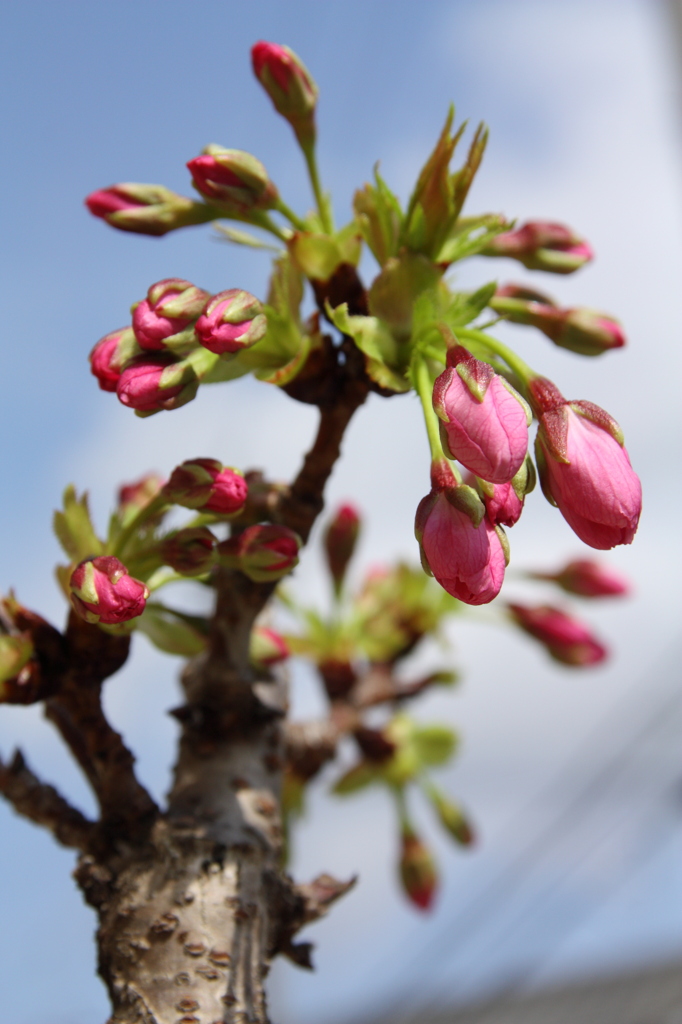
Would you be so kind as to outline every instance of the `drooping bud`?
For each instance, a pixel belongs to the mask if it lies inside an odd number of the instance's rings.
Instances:
[[[441,433],[444,450],[478,476],[493,483],[505,483],[511,480],[523,465],[528,447],[528,427],[531,417],[530,411],[522,398],[489,364],[474,358],[464,347],[457,346],[448,351],[448,366],[434,383],[433,406],[441,422]]]
[[[467,604],[476,605],[490,603],[497,595],[502,585],[507,558],[506,540],[500,528],[494,526],[486,516],[484,504],[474,489],[464,484],[458,485],[447,463],[443,462],[432,470],[432,490],[419,504],[415,520],[415,534],[419,543],[423,567],[448,593]]]
[[[198,387],[198,380],[190,367],[168,355],[160,354],[156,356],[143,355],[132,360],[123,371],[117,386],[117,396],[121,403],[141,413],[147,413],[177,408],[194,398]]]
[[[178,530],[164,539],[160,548],[160,553],[164,563],[181,575],[192,576],[202,575],[212,567],[214,560],[214,551],[218,540],[207,527],[198,527]]]
[[[599,311],[583,307],[561,308],[548,296],[530,289],[512,284],[499,289],[489,304],[495,311],[504,315],[509,321],[536,327],[556,345],[582,355],[595,356],[615,348],[624,347],[626,340],[622,327],[617,320]]]
[[[631,543],[637,528],[641,512],[642,496],[640,481],[632,469],[619,426],[611,416],[598,406],[585,401],[567,402],[555,386],[543,378],[536,378],[530,382],[529,389],[539,422],[536,444],[536,459],[543,491],[548,500],[557,506],[568,523],[581,540],[592,547],[604,550],[618,545]]]
[[[486,507],[487,516],[494,525],[512,527],[519,519],[523,510],[526,495],[534,489],[536,482],[536,472],[531,458],[528,454],[519,471],[508,483],[500,484],[493,484],[478,478],[477,483]]]
[[[287,47],[283,45],[259,41],[252,48],[252,61],[254,73],[270,98],[277,112],[290,123],[302,145],[313,142],[315,138],[315,124],[314,117],[318,94],[318,88],[307,69],[295,53]]]
[[[92,373],[98,380],[100,389],[111,392],[115,392],[125,365],[142,352],[131,328],[127,327],[110,333],[98,341],[91,351],[89,358]]]
[[[434,859],[429,849],[419,837],[410,828],[404,827],[401,836],[401,853],[399,867],[399,873],[403,889],[411,902],[421,910],[428,910],[432,904],[438,884],[438,878]]]
[[[524,631],[542,643],[554,659],[564,664],[574,667],[585,667],[600,663],[607,657],[608,651],[594,636],[588,626],[557,608],[547,605],[531,607],[518,604],[510,604],[509,608],[513,619]]]
[[[165,279],[151,286],[148,291],[147,298],[136,304],[133,309],[133,328],[137,341],[141,348],[147,351],[163,351],[166,347],[166,341],[184,330],[196,321],[210,297],[208,293],[200,289],[183,279]]]
[[[254,209],[263,210],[271,208],[279,197],[277,191],[262,163],[249,153],[212,144],[205,148],[201,155],[191,160],[186,164],[191,173],[193,186],[207,198],[234,212],[245,214]]]
[[[323,540],[327,563],[337,595],[341,592],[346,571],[355,549],[360,530],[361,522],[359,514],[355,507],[349,504],[345,504],[338,508],[328,525]]]
[[[251,631],[249,654],[251,662],[257,666],[264,667],[270,667],[287,659],[290,655],[290,649],[285,639],[277,632],[267,627],[261,626],[255,626]]]
[[[203,204],[182,196],[162,186],[136,183],[120,183],[92,193],[86,198],[85,203],[92,214],[103,219],[112,226],[121,230],[155,236],[161,236],[177,228],[203,223],[218,216],[218,212]]]
[[[175,504],[224,516],[234,516],[242,510],[248,495],[248,486],[242,474],[232,467],[225,467],[217,460],[205,458],[196,458],[184,462],[174,469],[164,489],[169,501]]]
[[[128,621],[142,614],[149,591],[144,583],[128,575],[126,567],[114,556],[100,556],[82,562],[75,568],[70,578],[71,601],[76,612],[89,623],[118,624]]]
[[[286,527],[272,524],[263,525],[259,524],[249,527],[241,533],[221,543],[217,548],[221,562],[227,567],[238,569],[255,582],[266,582],[278,580],[293,570],[298,563],[298,553],[302,543],[300,537],[293,531]]]
[[[569,228],[559,223],[539,221],[532,221],[526,223],[519,228],[496,236],[483,251],[482,255],[516,259],[529,269],[565,274],[571,273],[578,269],[593,258],[593,252],[590,246]]]
[[[568,593],[588,598],[619,596],[627,596],[631,589],[628,581],[613,570],[591,560],[579,559],[570,562],[556,573],[529,572],[531,578],[555,583]]]
[[[261,302],[248,292],[238,289],[230,289],[214,295],[206,305],[195,326],[195,334],[200,344],[212,352],[221,355],[234,353],[250,347],[263,338],[267,329],[267,321]]]

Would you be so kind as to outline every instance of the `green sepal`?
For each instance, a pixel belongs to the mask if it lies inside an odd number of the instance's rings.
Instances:
[[[146,635],[153,645],[163,652],[184,657],[193,657],[205,648],[208,638],[208,621],[201,617],[187,615],[154,602],[147,602],[144,612],[135,621],[136,628]]]
[[[411,386],[406,377],[409,355],[409,347],[397,341],[387,326],[374,316],[348,315],[348,307],[345,303],[334,309],[327,305],[327,314],[336,327],[343,333],[350,336],[365,356],[367,372],[371,379],[386,389],[399,393],[409,392]]]
[[[545,454],[540,441],[539,436],[536,436],[535,443],[535,460],[537,468],[537,474],[539,479],[542,492],[547,501],[555,507],[558,507],[556,502],[551,492]]]
[[[384,266],[388,259],[397,254],[399,237],[402,226],[403,216],[399,201],[378,174],[378,163],[374,168],[375,185],[365,184],[364,188],[355,192],[353,203],[356,221],[368,246],[380,265]]]
[[[455,329],[459,326],[465,326],[477,318],[488,305],[497,288],[497,281],[492,281],[469,293],[463,292],[455,293],[452,302],[443,318],[448,325]]]
[[[334,784],[331,791],[337,795],[349,795],[379,781],[381,776],[379,766],[368,761],[360,761],[344,773]]]
[[[505,532],[501,526],[495,524],[494,528],[500,542],[503,551],[505,562],[505,567],[508,567],[510,560],[510,547],[508,539]]]
[[[485,515],[485,505],[474,488],[466,484],[462,484],[455,487],[446,489],[443,493],[447,500],[454,508],[468,516],[474,527],[479,527]]]
[[[356,222],[352,221],[333,236],[308,232],[296,232],[287,244],[294,265],[309,279],[323,282],[330,279],[340,264],[345,263],[357,266],[362,250],[362,235]]]
[[[63,511],[55,511],[53,518],[53,529],[65,553],[75,562],[80,562],[89,557],[95,557],[104,553],[104,545],[96,534],[90,518],[87,492],[78,499],[74,486],[69,484],[63,494]]]
[[[431,767],[444,764],[454,755],[458,743],[458,739],[453,730],[445,726],[435,724],[427,726],[415,726],[411,736],[411,741],[415,747],[419,761],[422,765]]]

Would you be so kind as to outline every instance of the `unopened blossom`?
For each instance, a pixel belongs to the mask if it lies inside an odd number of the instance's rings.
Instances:
[[[91,213],[117,229],[154,236],[161,236],[176,228],[201,223],[217,215],[210,208],[159,185],[135,183],[120,183],[94,192],[87,196],[85,203]]]
[[[625,334],[621,325],[616,319],[600,311],[584,307],[561,308],[547,295],[522,285],[508,284],[498,289],[489,304],[497,312],[502,314],[511,322],[533,326],[540,330],[557,346],[588,356],[596,356],[612,349],[623,347],[626,342]]]
[[[141,354],[132,330],[127,327],[110,333],[98,341],[91,351],[89,358],[92,373],[98,380],[100,389],[111,392],[116,391],[124,366],[137,354]]]
[[[485,256],[503,256],[516,259],[529,269],[535,269],[564,274],[571,273],[581,267],[593,258],[593,251],[587,242],[579,237],[568,227],[560,223],[541,221],[530,221],[515,230],[498,235],[489,244],[484,251]]]
[[[146,298],[135,305],[133,312],[133,328],[137,341],[141,348],[147,351],[164,351],[166,340],[178,334],[194,323],[201,313],[209,298],[209,294],[183,279],[172,278],[157,282],[150,287]]]
[[[347,568],[355,549],[360,531],[361,521],[357,508],[350,504],[344,504],[338,508],[327,526],[324,536],[323,541],[328,567],[337,592],[341,588]]]
[[[74,569],[69,582],[73,607],[80,616],[90,623],[119,624],[137,617],[142,614],[149,591],[144,583],[128,575],[126,568],[120,560],[112,556],[100,556],[82,562]]]
[[[209,571],[214,561],[214,552],[217,541],[215,537],[207,527],[190,527],[176,531],[165,538],[161,544],[160,551],[163,562],[181,575],[192,576],[197,576]]]
[[[534,572],[529,574],[532,578],[553,582],[569,593],[588,598],[624,596],[630,592],[630,584],[625,578],[609,567],[589,559],[578,559],[570,562],[555,573]]]
[[[547,605],[530,607],[518,604],[510,604],[509,609],[514,620],[524,631],[542,643],[554,659],[569,666],[584,667],[600,663],[607,657],[608,651],[593,634],[588,626],[557,608]]]
[[[532,491],[536,482],[536,473],[531,458],[527,456],[519,471],[509,482],[501,484],[493,484],[480,479],[476,481],[486,508],[486,513],[492,524],[501,526],[512,527],[519,519],[523,510],[526,495]]]
[[[274,630],[268,627],[257,625],[251,630],[249,654],[251,661],[258,666],[270,667],[287,659],[290,655],[290,649],[284,637]]]
[[[117,397],[121,403],[140,412],[153,412],[174,407],[175,400],[182,399],[191,389],[178,371],[177,361],[170,356],[159,354],[158,356],[144,355],[138,357],[128,364],[122,373],[117,386]]]
[[[169,501],[187,508],[198,509],[220,515],[229,516],[238,514],[244,506],[248,495],[248,485],[242,474],[232,467],[224,467],[220,461],[207,458],[195,458],[184,462],[174,469],[164,489]]]
[[[200,344],[210,351],[219,355],[232,354],[251,346],[264,337],[267,329],[267,321],[261,302],[249,293],[240,289],[230,289],[213,296],[205,306],[195,325],[195,335]]]
[[[121,486],[118,492],[118,503],[119,509],[125,509],[132,508],[138,510],[144,507],[159,494],[165,482],[158,474],[150,473],[145,475],[138,480]]]
[[[223,542],[218,547],[218,552],[221,562],[228,567],[238,569],[255,582],[270,582],[281,578],[293,570],[298,563],[298,555],[302,543],[300,537],[289,528],[275,524],[256,524]]]
[[[607,412],[592,403],[583,401],[567,402],[552,382],[537,377],[529,386],[539,419],[536,454],[542,487],[547,498],[557,506],[568,523],[581,540],[592,547],[605,550],[620,544],[630,544],[638,526],[642,501],[641,484],[630,463],[619,426]]]
[[[317,86],[306,67],[294,52],[284,45],[260,41],[252,47],[251,54],[254,73],[270,98],[277,112],[289,122],[303,141],[314,138],[314,115],[318,94]]]
[[[438,878],[434,859],[429,849],[423,841],[410,829],[404,828],[401,837],[401,852],[399,866],[399,874],[403,889],[412,903],[421,910],[428,910],[432,905],[438,883]]]
[[[211,144],[198,156],[188,162],[187,166],[191,173],[193,186],[206,198],[241,214],[246,214],[253,209],[262,210],[271,208],[279,196],[264,166],[257,158],[246,152]]]
[[[489,364],[476,359],[461,345],[448,351],[448,367],[435,381],[433,395],[433,406],[442,424],[441,431],[444,447],[451,456],[482,479],[495,483],[507,483],[520,469],[526,456],[528,445],[528,426],[530,414],[525,402],[503,378],[495,372]]]

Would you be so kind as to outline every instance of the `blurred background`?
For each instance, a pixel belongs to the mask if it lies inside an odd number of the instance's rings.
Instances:
[[[351,196],[379,158],[386,181],[405,199],[454,99],[459,117],[489,123],[492,140],[466,209],[564,221],[591,240],[596,263],[568,279],[548,278],[503,261],[472,260],[459,274],[463,287],[497,278],[536,283],[566,304],[595,306],[622,319],[629,347],[591,361],[551,347],[540,333],[507,327],[506,338],[572,397],[594,400],[619,419],[645,494],[645,509],[635,545],[609,553],[605,561],[634,580],[635,597],[580,609],[614,650],[606,668],[564,670],[523,637],[496,628],[494,611],[458,620],[451,657],[464,676],[457,691],[417,704],[418,717],[451,721],[462,732],[462,754],[440,780],[468,808],[479,842],[465,853],[440,838],[426,815],[418,822],[437,849],[443,880],[437,909],[426,918],[407,905],[395,882],[395,823],[381,792],[338,803],[320,787],[295,841],[293,873],[303,881],[324,870],[361,883],[308,937],[317,943],[315,974],[277,963],[271,981],[273,1019],[280,1024],[343,1024],[387,1016],[395,1022],[507,993],[519,994],[615,971],[655,971],[682,960],[682,773],[679,761],[680,547],[671,511],[680,507],[680,307],[682,200],[680,12],[672,1],[636,0],[290,0],[119,1],[27,0],[1,7],[3,134],[0,276],[4,330],[0,402],[4,495],[0,507],[0,587],[59,624],[66,612],[51,571],[60,554],[48,524],[66,483],[89,489],[96,518],[103,527],[118,484],[200,454],[284,479],[292,475],[315,428],[316,412],[251,379],[201,390],[197,400],[176,412],[139,420],[96,387],[85,358],[97,338],[127,322],[129,306],[157,279],[179,275],[213,291],[238,285],[264,295],[268,256],[220,244],[208,228],[190,229],[160,240],[119,234],[87,215],[81,199],[92,190],[119,181],[159,182],[187,194],[186,162],[210,141],[251,151],[262,159],[289,204],[305,210],[310,200],[294,139],[250,74],[249,47],[259,38],[288,44],[300,54],[320,84],[320,162],[341,224],[349,217]],[[104,988],[94,974],[93,916],[69,879],[74,857],[0,803],[0,971],[4,1017],[18,1024],[90,1024],[108,1016]],[[330,505],[349,498],[362,507],[366,520],[356,571],[398,557],[418,559],[412,530],[415,505],[428,488],[428,453],[416,400],[372,398],[352,424],[329,490]],[[167,787],[176,729],[165,711],[177,703],[177,661],[155,652],[139,637],[132,662],[107,685],[107,708],[138,756],[141,777],[159,799]],[[21,744],[34,768],[90,811],[90,794],[35,707],[0,707],[0,751]],[[587,551],[538,492],[510,536],[514,569],[554,567]],[[318,555],[311,551],[296,574],[296,587],[312,600],[326,597]],[[313,714],[317,698],[307,677],[294,674],[294,706],[302,714]],[[527,585],[510,571],[505,597],[529,597]]]

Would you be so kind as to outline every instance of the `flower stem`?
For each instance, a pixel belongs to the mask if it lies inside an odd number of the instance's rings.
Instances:
[[[434,410],[432,398],[433,390],[433,381],[431,373],[425,360],[421,358],[416,358],[413,375],[415,387],[421,401],[429,444],[431,453],[432,461],[440,461],[444,458],[440,439],[440,433],[437,415]]]
[[[288,219],[291,224],[299,231],[305,231],[306,227],[302,219],[280,198],[278,198],[275,208],[281,214]]]
[[[477,342],[502,358],[509,367],[515,374],[524,387],[527,387],[530,381],[538,376],[533,369],[511,349],[503,343],[480,330],[469,328],[459,327],[456,332],[458,338],[465,339],[469,338]]]
[[[305,159],[311,185],[314,195],[319,216],[324,231],[330,234],[335,230],[330,213],[321,188],[315,152],[315,146],[314,141],[303,143],[302,142],[301,146]]]

